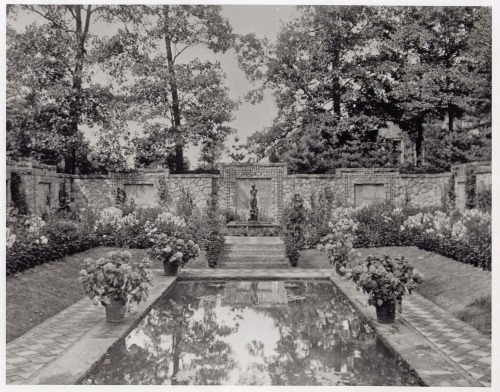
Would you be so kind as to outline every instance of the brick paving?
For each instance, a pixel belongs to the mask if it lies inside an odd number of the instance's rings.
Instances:
[[[90,329],[104,318],[104,312],[102,307],[93,305],[89,299],[85,298],[37,326],[6,345],[6,376],[7,384],[29,384],[29,379],[43,367],[54,360]]]
[[[90,300],[83,299],[8,344],[6,348],[7,353],[6,368],[7,384],[29,384],[38,372],[61,355],[88,331],[103,320],[105,316],[103,308],[92,304]],[[484,386],[491,386],[491,339],[416,293],[406,299],[403,304],[403,312],[400,316],[414,328],[450,361],[457,365]],[[261,279],[326,279],[333,273],[331,269],[304,270],[300,269],[246,269],[224,270],[212,269],[202,270],[186,269],[180,272],[180,279]]]
[[[472,327],[418,294],[413,294],[403,301],[403,312],[400,316],[409,323],[432,343],[438,349],[484,386],[491,387],[491,339]]]

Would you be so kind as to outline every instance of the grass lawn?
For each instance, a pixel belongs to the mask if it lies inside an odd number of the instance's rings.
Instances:
[[[383,247],[379,248],[365,248],[357,249],[361,254],[363,258],[370,254],[377,255],[403,256],[417,269],[424,274],[424,283],[418,288],[417,292],[459,318],[486,334],[491,336],[491,295],[492,281],[491,272],[482,270],[476,267],[455,261],[440,255],[413,247]],[[301,261],[298,267],[305,268],[330,268],[328,261],[325,254],[315,249],[310,249],[302,252]]]
[[[86,257],[99,258],[115,248],[100,247],[66,257],[60,261],[41,265],[16,275],[7,277],[6,294],[6,325],[7,343],[84,297],[83,289],[77,279]],[[364,257],[371,254],[403,255],[418,269],[425,275],[425,282],[418,290],[420,294],[486,334],[491,335],[491,272],[483,271],[479,269],[415,247],[390,247],[382,248],[358,249]],[[299,268],[330,268],[326,255],[318,250],[311,249],[303,251]],[[190,261],[186,267],[200,269],[208,268],[203,251],[200,257]],[[146,250],[128,249],[138,261],[146,254]],[[153,268],[162,269],[162,262],[155,261]]]

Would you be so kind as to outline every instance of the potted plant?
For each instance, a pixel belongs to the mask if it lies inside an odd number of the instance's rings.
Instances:
[[[331,232],[321,239],[321,244],[317,247],[322,251],[326,252],[330,263],[335,269],[338,275],[343,276],[346,274],[347,268],[355,258],[353,246],[355,238],[354,232],[358,226],[351,218],[342,218],[334,222],[329,222],[329,228]]]
[[[106,309],[107,322],[116,323],[123,321],[130,302],[140,302],[148,297],[148,284],[151,284],[152,273],[145,268],[150,266],[149,259],[144,259],[140,262],[132,261],[130,252],[125,251],[123,252],[110,252],[104,257],[95,260],[88,258],[84,260],[84,269],[80,271],[80,280],[89,298],[97,305],[101,303]]]
[[[174,236],[169,236],[166,234],[162,233],[154,237],[153,245],[148,252],[149,256],[163,262],[164,270],[166,276],[176,276],[180,266],[184,266],[189,260],[198,256],[201,248],[191,240],[187,240]]]
[[[368,256],[365,261],[353,268],[349,276],[355,283],[358,290],[362,289],[364,293],[369,295],[368,303],[376,308],[377,316],[378,321],[382,323],[394,323],[396,308],[400,313],[402,310],[402,300],[406,294],[411,294],[413,289],[423,282],[423,276],[412,267],[404,257],[391,259],[388,255],[384,256]]]

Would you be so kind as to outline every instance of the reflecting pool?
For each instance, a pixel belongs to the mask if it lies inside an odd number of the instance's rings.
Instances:
[[[338,289],[328,281],[289,282],[281,281],[226,281],[222,282],[177,282],[126,338],[118,343],[83,383],[88,384],[108,384],[237,385],[420,385],[417,379],[409,373],[377,337],[375,333]]]

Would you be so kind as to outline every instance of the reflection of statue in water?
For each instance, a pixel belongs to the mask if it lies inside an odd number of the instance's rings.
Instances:
[[[252,303],[253,305],[257,305],[259,301],[258,298],[258,283],[260,282],[251,282],[251,295]]]
[[[249,221],[258,221],[258,217],[257,198],[257,191],[255,188],[255,184],[253,184],[251,189],[250,192],[251,196],[250,201],[250,216]]]

